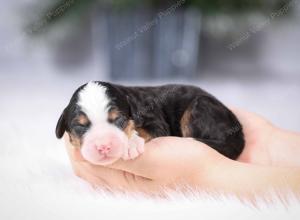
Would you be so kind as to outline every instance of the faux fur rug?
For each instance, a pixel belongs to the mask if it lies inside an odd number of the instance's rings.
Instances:
[[[291,197],[289,204],[280,202],[280,200],[272,204],[260,202],[258,208],[251,205],[242,203],[236,199],[219,196],[212,196],[195,192],[185,196],[178,192],[171,192],[168,200],[146,198],[140,195],[113,195],[102,192],[97,192],[86,183],[73,174],[62,142],[55,139],[54,130],[56,122],[74,87],[66,88],[64,83],[57,85],[57,81],[52,82],[50,78],[46,82],[33,80],[25,84],[12,80],[14,88],[10,87],[12,83],[4,83],[1,88],[8,95],[0,95],[0,112],[1,117],[0,130],[1,137],[0,142],[0,220],[69,219],[139,219],[232,219],[296,219],[300,219],[300,203]],[[53,82],[59,89],[53,90]]]
[[[243,203],[234,198],[228,198],[221,196],[212,196],[195,192],[188,195],[184,195],[178,192],[169,192],[169,199],[155,199],[147,198],[141,195],[113,195],[92,189],[89,185],[80,179],[74,176],[71,170],[63,147],[61,143],[35,143],[37,149],[31,150],[29,145],[23,147],[18,142],[23,137],[17,136],[9,147],[5,145],[5,151],[2,151],[0,158],[0,171],[1,175],[0,190],[0,219],[6,220],[13,219],[17,220],[52,219],[144,219],[233,219],[300,219],[300,203],[293,199],[289,200],[289,204],[280,202],[279,200],[271,204],[260,202],[258,207]]]

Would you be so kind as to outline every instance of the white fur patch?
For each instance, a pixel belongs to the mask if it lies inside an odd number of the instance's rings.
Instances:
[[[103,86],[94,82],[89,82],[79,93],[79,99],[77,104],[79,105],[86,114],[90,120],[92,122],[97,123],[95,122],[105,121],[107,118],[109,99],[106,94],[106,87]]]

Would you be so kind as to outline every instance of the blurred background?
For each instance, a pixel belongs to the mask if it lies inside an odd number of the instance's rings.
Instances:
[[[0,11],[0,77],[1,83],[0,108],[1,120],[0,131],[9,141],[1,140],[9,153],[9,146],[17,146],[20,142],[28,146],[39,145],[46,140],[53,144],[58,144],[53,133],[59,115],[68,102],[75,89],[80,85],[91,80],[103,80],[131,85],[156,85],[168,83],[185,83],[200,86],[214,95],[227,105],[233,105],[259,113],[283,128],[300,131],[300,42],[300,5],[298,0],[187,0],[169,1],[147,0],[143,1],[133,0],[40,0],[2,1]]]

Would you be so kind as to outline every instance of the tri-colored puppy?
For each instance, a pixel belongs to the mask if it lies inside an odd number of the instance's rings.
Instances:
[[[68,134],[71,142],[75,147],[80,147],[83,157],[92,163],[103,165],[112,163],[121,158],[126,159],[134,159],[144,151],[144,143],[156,137],[165,136],[194,137],[195,139],[205,143],[222,154],[232,159],[236,159],[242,151],[245,143],[241,125],[233,113],[214,97],[201,89],[193,86],[181,85],[168,85],[153,87],[128,87],[105,82],[94,81],[86,84],[78,88],[73,95],[68,105],[64,110],[58,121],[56,129],[56,134],[57,138],[61,138],[66,130]]]

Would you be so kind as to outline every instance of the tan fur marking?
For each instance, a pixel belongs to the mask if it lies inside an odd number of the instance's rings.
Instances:
[[[142,128],[137,128],[136,131],[137,131],[139,136],[143,138],[145,141],[146,142],[150,141],[150,140],[154,138],[147,132],[147,131]]]
[[[84,115],[80,115],[80,117],[79,115],[77,119],[79,124],[84,125],[88,124],[88,122],[89,122],[87,117]]]
[[[189,125],[191,116],[191,112],[188,108],[184,113],[180,121],[181,129],[183,137],[188,137],[192,134],[190,132]]]
[[[145,140],[145,142],[151,141],[149,140],[153,139],[151,135],[146,131],[142,128],[136,128],[133,120],[129,120],[127,125],[124,130],[124,131],[128,137],[129,139],[135,131],[139,133],[137,134]]]
[[[108,114],[108,119],[112,121],[113,121],[118,118],[120,114],[118,110],[115,109],[111,110]]]
[[[124,131],[128,137],[129,138],[131,137],[135,130],[135,125],[133,120],[129,120],[126,127],[125,126]]]
[[[76,147],[80,148],[81,146],[81,139],[77,137],[75,137],[77,136],[73,134],[69,134],[69,139],[71,144],[75,147]]]

